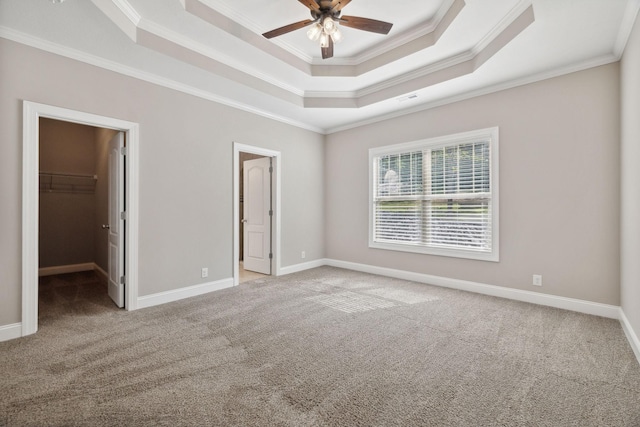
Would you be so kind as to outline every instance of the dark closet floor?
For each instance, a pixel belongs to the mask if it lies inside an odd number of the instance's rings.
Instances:
[[[98,314],[105,311],[118,311],[117,307],[108,295],[107,281],[94,271],[81,272],[39,277],[39,327],[45,326],[50,322],[63,316]]]

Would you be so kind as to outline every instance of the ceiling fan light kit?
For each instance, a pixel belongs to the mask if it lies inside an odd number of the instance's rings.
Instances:
[[[393,24],[372,19],[353,16],[348,16],[340,17],[342,8],[351,2],[351,0],[298,0],[308,8],[309,8],[313,19],[296,22],[270,31],[263,34],[264,37],[270,39],[307,26],[312,25],[307,32],[307,37],[313,41],[320,41],[320,45],[323,59],[331,58],[333,55],[333,44],[338,43],[343,39],[343,35],[338,26],[338,23],[356,29],[383,34],[388,34]]]
[[[311,27],[307,32],[307,37],[312,41],[317,41],[320,37],[321,34],[323,30],[322,26],[318,23],[314,23]]]
[[[343,38],[342,34],[333,18],[327,16],[322,19],[322,25],[318,22],[312,25],[310,29],[307,32],[307,37],[312,41],[320,40],[320,44],[321,48],[329,48],[329,37],[335,43],[339,43]]]

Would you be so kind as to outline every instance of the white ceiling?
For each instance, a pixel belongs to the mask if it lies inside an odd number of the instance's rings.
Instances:
[[[297,0],[69,0],[57,5],[48,0],[0,0],[0,36],[240,108],[319,132],[329,133],[366,123],[545,78],[619,60],[640,5],[638,0],[352,0],[341,13],[391,22],[395,25],[387,36],[341,27],[345,39],[334,47],[334,58],[322,61],[318,43],[307,40],[305,28],[268,40],[261,33],[311,17],[308,9]]]

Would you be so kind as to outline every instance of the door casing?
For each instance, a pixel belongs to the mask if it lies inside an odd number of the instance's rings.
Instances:
[[[23,164],[22,187],[22,314],[21,332],[23,337],[34,333],[38,330],[38,263],[39,193],[38,179],[39,167],[39,121],[41,117],[121,131],[126,133],[127,149],[125,195],[127,210],[127,219],[125,223],[126,238],[125,243],[125,261],[127,270],[125,296],[125,310],[133,310],[137,309],[138,289],[138,237],[139,163],[139,124],[131,122],[24,100],[23,105]]]

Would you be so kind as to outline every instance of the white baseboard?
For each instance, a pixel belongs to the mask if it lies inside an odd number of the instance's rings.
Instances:
[[[22,336],[22,323],[15,323],[13,324],[4,325],[0,326],[0,342],[18,338]]]
[[[39,268],[38,273],[39,276],[48,276],[53,275],[70,273],[95,270],[96,264],[92,262],[86,263],[68,265]]]
[[[392,269],[343,261],[328,259],[326,265],[374,274],[460,290],[472,292],[541,305],[564,309],[608,318],[619,319],[620,308],[616,306],[534,292],[521,290],[486,284],[425,274]]]
[[[306,270],[323,266],[328,265],[326,259],[320,259],[307,262],[285,267],[281,267],[279,271],[280,275],[285,275],[294,273]]]
[[[195,285],[174,290],[162,292],[137,298],[137,308],[140,309],[176,301],[187,298],[200,295],[219,290],[231,287],[235,284],[232,278]]]
[[[640,364],[640,340],[638,336],[633,329],[621,307],[619,313],[620,322],[622,326],[623,330],[638,361]]]

